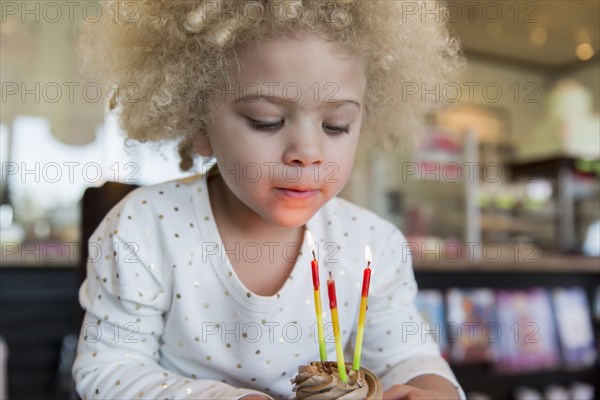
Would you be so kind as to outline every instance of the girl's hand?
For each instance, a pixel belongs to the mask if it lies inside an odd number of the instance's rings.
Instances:
[[[268,397],[256,394],[249,394],[251,395],[247,395],[239,399],[242,400],[269,400],[269,398]]]
[[[432,390],[422,389],[412,386],[399,384],[391,387],[383,393],[383,400],[446,400],[450,399],[447,394],[445,394]]]
[[[383,399],[388,400],[457,400],[461,398],[458,391],[447,379],[435,375],[427,374],[413,378],[405,384],[398,384],[391,387],[383,393]]]

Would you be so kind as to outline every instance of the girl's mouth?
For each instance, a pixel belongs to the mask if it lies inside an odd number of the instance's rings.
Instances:
[[[286,198],[291,199],[303,200],[310,199],[317,195],[317,193],[320,191],[316,189],[302,188],[276,188],[276,192],[280,195]]]

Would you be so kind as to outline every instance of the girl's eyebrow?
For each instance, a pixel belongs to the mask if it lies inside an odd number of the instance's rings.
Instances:
[[[268,102],[273,104],[296,103],[298,99],[288,99],[283,97],[272,95],[267,96],[267,95],[252,93],[247,93],[233,100],[233,103],[252,103],[256,102],[260,100],[264,100]],[[344,99],[340,100],[334,99],[324,100],[324,104],[334,104],[336,108],[346,104],[352,104],[356,105],[360,110],[361,104],[359,101],[351,99]]]

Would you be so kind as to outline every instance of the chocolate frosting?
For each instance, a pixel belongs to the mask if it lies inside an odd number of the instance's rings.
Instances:
[[[324,364],[320,362],[311,362],[311,365],[301,366],[298,369],[298,375],[290,381],[294,384],[293,390],[296,394],[295,400],[327,400],[331,399],[360,400],[366,399],[369,392],[369,387],[362,370],[358,371],[351,370],[347,373],[348,377],[348,383],[341,382],[337,367],[337,363],[332,362]]]

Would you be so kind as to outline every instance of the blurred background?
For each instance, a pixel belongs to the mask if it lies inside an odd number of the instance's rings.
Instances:
[[[462,43],[469,65],[461,80],[444,86],[426,87],[416,81],[401,84],[406,97],[450,102],[451,106],[429,117],[430,129],[416,151],[395,154],[361,147],[353,176],[342,195],[395,223],[407,236],[421,290],[419,305],[470,399],[592,399],[598,389],[598,338],[600,322],[600,56],[600,1],[449,1],[448,25]],[[0,398],[75,398],[70,374],[81,314],[76,298],[85,263],[84,242],[90,228],[81,217],[84,190],[111,182],[145,186],[181,176],[174,146],[166,144],[159,149],[135,145],[123,146],[123,136],[104,108],[110,90],[129,90],[126,84],[103,87],[78,73],[74,46],[82,22],[102,18],[96,1],[0,1],[0,73],[2,82],[0,120],[0,240],[1,244],[0,293]],[[475,326],[474,335],[457,335],[449,326],[461,328]],[[135,11],[135,2],[116,2],[116,7]]]

